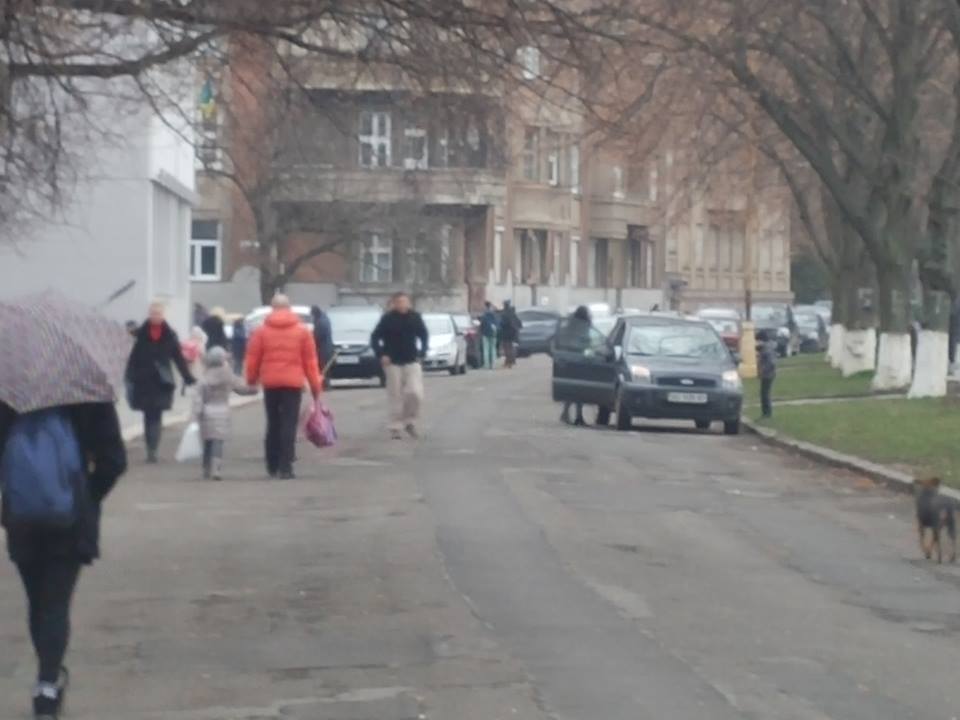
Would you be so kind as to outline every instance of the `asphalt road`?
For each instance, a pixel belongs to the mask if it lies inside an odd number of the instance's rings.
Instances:
[[[134,469],[108,503],[104,560],[83,577],[76,606],[71,717],[81,720],[384,720],[629,719],[949,720],[960,716],[960,570],[919,560],[908,497],[760,446],[750,437],[731,438],[676,426],[645,426],[631,433],[561,426],[549,397],[548,364],[533,358],[514,370],[430,378],[423,440],[394,442],[385,439],[381,389],[335,390],[330,396],[343,442],[334,452],[301,447],[300,480],[264,481],[260,460],[261,411],[253,407],[237,413],[226,482],[200,482],[195,468],[172,465],[146,468],[133,447]],[[23,718],[32,671],[19,585],[9,564],[0,566],[0,720]]]

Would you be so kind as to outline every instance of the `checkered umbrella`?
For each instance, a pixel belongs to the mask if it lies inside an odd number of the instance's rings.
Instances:
[[[89,402],[115,402],[118,389],[123,387],[123,376],[132,341],[124,327],[90,308],[77,304],[53,290],[0,304],[0,400],[20,413],[51,407]]]

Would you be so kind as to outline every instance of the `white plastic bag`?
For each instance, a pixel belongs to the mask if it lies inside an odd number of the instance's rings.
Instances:
[[[187,425],[181,438],[176,454],[176,461],[183,463],[202,458],[202,445],[200,437],[200,433],[199,424],[194,421]]]

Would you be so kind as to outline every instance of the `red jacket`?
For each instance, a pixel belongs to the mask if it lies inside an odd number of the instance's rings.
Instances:
[[[319,368],[316,348],[312,334],[295,313],[288,309],[277,309],[267,317],[263,326],[252,335],[246,358],[246,377],[248,384],[255,385],[258,381],[265,389],[277,389],[284,388],[301,389],[306,381],[315,395],[322,390],[322,378]]]

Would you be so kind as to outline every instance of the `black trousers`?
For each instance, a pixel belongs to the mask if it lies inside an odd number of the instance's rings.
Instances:
[[[149,410],[144,412],[144,438],[147,450],[148,457],[155,458],[162,438],[162,410]]]
[[[301,401],[301,390],[282,388],[280,389],[265,389],[264,394],[267,428],[265,443],[265,452],[267,471],[271,475],[292,473],[295,454],[295,448]]]
[[[771,417],[773,409],[772,406],[772,388],[774,380],[773,378],[762,378],[760,386],[761,398],[761,409],[763,417]]]
[[[63,557],[48,557],[32,561],[28,564],[18,564],[18,569],[27,594],[29,613],[29,629],[32,642],[39,663],[38,682],[57,684],[68,644],[70,631],[70,609],[73,593],[78,579],[81,566],[79,561]]]

